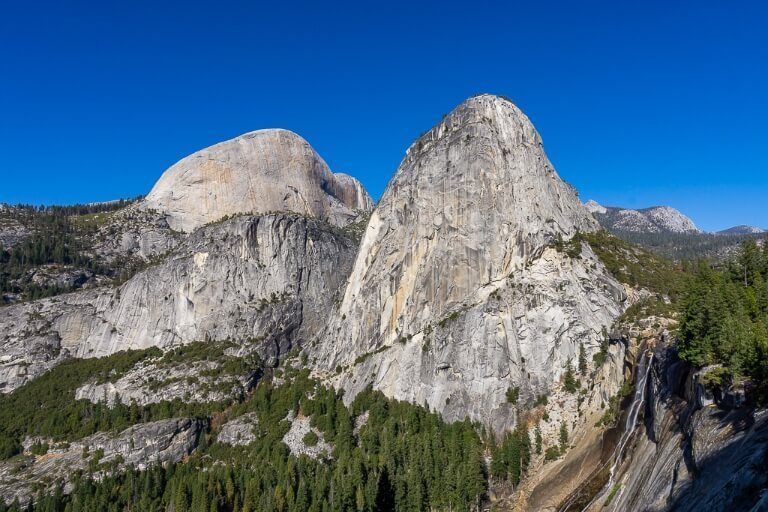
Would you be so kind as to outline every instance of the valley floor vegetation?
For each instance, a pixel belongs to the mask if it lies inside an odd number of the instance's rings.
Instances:
[[[531,458],[529,434],[521,427],[498,444],[486,436],[481,425],[465,421],[449,424],[422,407],[389,399],[369,389],[359,394],[349,407],[345,406],[341,394],[310,379],[307,371],[288,370],[276,380],[267,375],[243,401],[195,406],[178,401],[143,406],[106,405],[74,400],[74,388],[92,377],[113,378],[144,358],[157,356],[155,349],[117,354],[103,359],[71,361],[2,398],[0,423],[5,447],[4,457],[18,457],[20,438],[31,434],[62,440],[75,439],[99,430],[118,430],[132,423],[177,416],[196,416],[208,425],[194,454],[183,462],[141,471],[98,465],[75,475],[73,491],[65,496],[60,485],[54,493],[40,491],[33,505],[15,503],[0,505],[0,511],[79,511],[110,510],[239,511],[423,510],[428,509],[473,510],[487,497],[488,481],[485,456],[492,446],[494,478],[517,483]],[[291,411],[294,417],[307,417],[333,449],[329,456],[316,460],[304,455],[294,456],[282,439],[290,428]],[[248,445],[235,447],[216,442],[216,426],[247,413],[256,413],[255,440]]]

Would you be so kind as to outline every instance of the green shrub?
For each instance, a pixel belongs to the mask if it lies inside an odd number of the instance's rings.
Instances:
[[[311,430],[305,434],[302,440],[305,445],[310,447],[315,446],[317,445],[319,441],[319,437],[318,436],[314,431]]]
[[[48,443],[42,443],[38,442],[38,443],[33,444],[30,448],[31,453],[39,456],[43,455],[47,453],[49,449],[49,447]]]
[[[560,455],[560,451],[558,447],[556,446],[550,446],[552,447],[547,447],[545,451],[545,461],[549,461],[556,460]]]

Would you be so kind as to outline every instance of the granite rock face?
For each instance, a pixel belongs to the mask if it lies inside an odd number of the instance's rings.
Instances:
[[[768,487],[768,474],[765,470],[768,459],[768,412],[747,407],[731,407],[721,402],[702,406],[700,397],[703,391],[688,366],[677,358],[674,349],[664,347],[657,351],[648,387],[648,401],[645,411],[645,423],[636,434],[637,439],[627,457],[619,481],[622,486],[610,506],[601,510],[688,511],[703,511],[763,510],[757,490]]]
[[[570,255],[561,248],[578,233],[598,229],[598,225],[578,199],[574,190],[559,178],[544,152],[541,139],[527,117],[510,101],[486,94],[467,100],[411,146],[371,217],[337,317],[332,321],[325,340],[313,353],[324,375],[353,395],[369,384],[396,398],[428,405],[450,419],[469,417],[491,423],[498,431],[515,423],[513,407],[506,403],[505,390],[517,385],[526,399],[549,389],[562,373],[568,359],[574,359],[582,342],[590,353],[596,350],[602,329],[610,326],[623,309],[624,290],[608,273],[586,244],[573,240]]]
[[[227,216],[248,213],[293,212],[327,221],[338,226],[349,224],[359,210],[370,210],[372,202],[360,183],[350,176],[333,174],[326,164],[304,139],[287,130],[270,129],[251,132],[202,150],[183,159],[171,167],[163,174],[141,205],[145,208],[158,211],[164,214],[171,228],[178,231],[190,232],[199,227]]]
[[[159,360],[142,361],[115,381],[99,382],[91,380],[76,390],[75,400],[85,399],[95,403],[104,402],[111,406],[119,402],[126,405],[136,404],[143,405],[165,401],[182,400],[187,403],[202,403],[219,402],[238,399],[246,394],[256,383],[261,375],[258,371],[249,370],[243,374],[232,374],[223,371],[223,362],[206,360],[181,363],[165,364],[160,357]]]
[[[254,427],[258,424],[258,419],[256,413],[246,413],[227,422],[221,427],[216,437],[217,442],[227,444],[234,446],[244,446],[249,444],[255,440],[256,436],[253,431]]]
[[[8,214],[13,213],[13,208],[5,205],[0,205],[0,247],[6,250],[11,248],[32,234],[29,228]]]
[[[64,444],[60,447],[54,444],[45,455],[37,456],[27,454],[21,458],[0,461],[0,497],[10,504],[16,497],[23,505],[34,498],[37,486],[42,486],[50,491],[59,478],[65,482],[64,493],[71,491],[71,477],[75,472],[88,468],[91,463],[104,463],[117,462],[119,467],[133,466],[142,469],[152,464],[178,461],[192,452],[197,445],[203,425],[199,420],[184,418],[175,418],[133,426],[115,435],[107,433],[98,433],[75,442]],[[94,457],[99,451],[103,452],[97,461]]]
[[[221,143],[187,157],[166,171],[146,198],[112,214],[105,214],[91,244],[96,255],[113,263],[142,260],[144,265],[153,265],[116,288],[102,287],[4,308],[0,321],[0,391],[8,392],[70,357],[100,357],[122,350],[154,346],[167,347],[196,341],[233,339],[243,343],[246,353],[255,350],[273,365],[290,348],[320,334],[348,275],[357,249],[356,233],[339,227],[363,223],[374,203],[357,180],[345,174],[334,175],[313,149],[302,138],[286,130],[261,130]]]
[[[254,350],[271,365],[295,345],[302,344],[322,331],[335,301],[339,299],[356,253],[357,243],[341,231],[321,221],[292,214],[279,213],[261,216],[242,216],[199,229],[189,237],[163,262],[147,269],[117,288],[99,288],[4,308],[0,321],[0,345],[3,354],[0,363],[0,390],[8,392],[69,357],[101,357],[121,350],[171,346],[206,340],[238,340],[249,353]]]
[[[173,230],[167,220],[165,214],[148,208],[142,203],[135,203],[110,215],[105,223],[98,230],[93,237],[94,252],[107,261],[113,261],[119,258],[140,258],[144,260],[152,260],[169,253],[179,245],[184,239],[183,233]]]
[[[289,431],[283,436],[283,441],[290,450],[292,454],[297,457],[305,455],[313,459],[317,459],[330,456],[333,450],[332,446],[324,440],[322,432],[310,425],[310,418],[302,416],[295,416],[291,410],[285,420],[292,422]],[[307,444],[304,439],[310,432],[314,433],[317,438],[317,442],[313,444]]]

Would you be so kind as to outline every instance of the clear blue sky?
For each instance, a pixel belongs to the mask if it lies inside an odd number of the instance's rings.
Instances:
[[[560,175],[578,188],[583,198],[633,208],[665,203],[681,209],[707,230],[745,223],[768,227],[768,2],[522,2],[349,3],[249,2],[52,2],[5,2],[0,20],[0,202],[67,203],[110,199],[146,193],[165,168],[191,152],[247,131],[269,127],[286,127],[304,136],[335,170],[357,175],[375,198],[379,196],[411,141],[468,96],[486,91],[511,97],[533,120]]]

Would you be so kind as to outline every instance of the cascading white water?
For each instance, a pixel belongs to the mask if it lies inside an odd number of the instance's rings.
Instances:
[[[647,385],[647,379],[652,365],[653,353],[644,352],[641,357],[638,367],[638,379],[636,383],[634,397],[630,408],[622,435],[611,457],[607,461],[613,461],[609,475],[609,479],[605,486],[601,489],[582,511],[585,512],[602,496],[611,489],[614,483],[615,473],[621,463],[625,447],[635,429],[637,418],[645,400],[645,396]],[[566,512],[578,495],[576,492],[560,511]]]
[[[608,485],[609,486],[613,483],[615,472],[619,465],[622,459],[624,449],[634,430],[639,412],[644,402],[646,390],[646,383],[650,370],[653,356],[652,352],[646,363],[643,374],[642,379],[637,382],[636,387],[634,400],[627,418],[625,429],[614,453],[614,462],[611,468]],[[644,353],[641,360],[638,370],[641,371],[644,359],[646,359],[646,353]]]
[[[602,497],[606,492],[610,492],[614,483],[615,473],[621,462],[626,445],[634,431],[641,406],[644,404],[647,380],[651,367],[653,356],[652,352],[648,358],[647,352],[644,352],[638,366],[638,375],[643,375],[636,383],[634,399],[629,412],[623,433],[612,456],[613,463],[610,470],[609,476],[609,480],[603,488],[583,510],[582,512],[586,512],[598,498]]]

